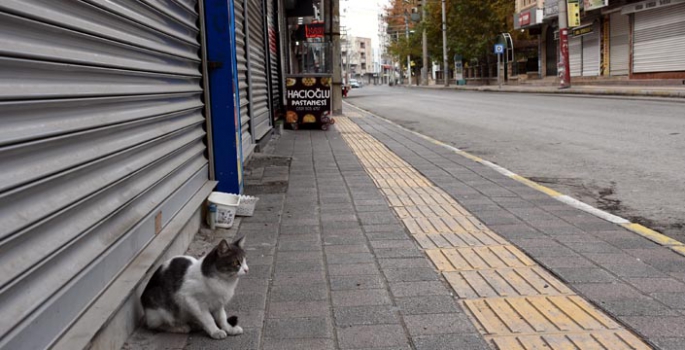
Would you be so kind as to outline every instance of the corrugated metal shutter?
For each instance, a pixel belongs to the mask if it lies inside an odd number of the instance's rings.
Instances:
[[[269,98],[267,76],[267,66],[265,40],[264,34],[265,24],[262,0],[246,0],[247,4],[249,43],[249,61],[248,59],[250,77],[249,82],[250,86],[251,110],[252,126],[255,139],[260,140],[271,128],[271,124],[269,108]]]
[[[244,161],[248,159],[255,147],[253,143],[250,126],[250,102],[248,80],[248,67],[247,60],[248,44],[245,33],[245,17],[244,0],[234,0],[235,27],[237,67],[238,72],[240,108],[240,115],[242,142],[242,152]]]
[[[685,71],[685,4],[680,4],[657,9],[635,13],[634,26],[633,73],[677,71]]]
[[[265,0],[267,4],[268,30],[268,46],[270,70],[269,69],[270,77],[271,105],[272,112],[280,108],[280,83],[281,79],[279,74],[278,55],[278,20],[276,17],[276,12],[274,6],[274,0]]]
[[[582,61],[582,76],[598,76],[600,72],[600,34],[601,28],[599,23],[595,23],[593,26],[593,32],[589,34],[582,36],[582,50],[583,54]]]
[[[630,27],[629,26],[629,16],[617,12],[610,15],[610,76],[629,75],[629,61],[630,57],[629,36]]]
[[[154,236],[156,216],[161,212],[158,223],[164,226],[208,179],[208,163],[205,157],[199,35],[195,1],[128,1],[92,0],[82,1],[4,0],[0,5],[0,191],[0,349],[44,349],[56,340]]]
[[[570,73],[572,77],[577,76],[581,76],[582,72],[582,37],[571,37],[570,35],[569,39],[569,55]]]

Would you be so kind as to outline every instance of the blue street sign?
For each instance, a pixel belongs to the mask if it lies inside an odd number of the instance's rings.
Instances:
[[[504,53],[504,44],[495,44],[494,47],[494,53],[498,55],[500,55]]]

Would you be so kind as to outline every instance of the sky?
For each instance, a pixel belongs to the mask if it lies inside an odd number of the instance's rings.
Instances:
[[[389,3],[389,0],[340,0],[340,4],[341,26],[345,26],[349,35],[359,37],[366,37],[372,39],[372,45],[374,52],[378,51],[379,47],[378,28],[379,24],[378,19],[378,14],[383,12],[383,8]]]

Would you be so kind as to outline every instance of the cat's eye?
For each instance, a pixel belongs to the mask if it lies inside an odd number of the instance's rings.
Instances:
[[[241,262],[237,260],[235,262],[234,260],[233,266],[240,266],[241,264]]]

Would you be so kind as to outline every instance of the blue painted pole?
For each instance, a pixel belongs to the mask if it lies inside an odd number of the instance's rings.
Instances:
[[[206,46],[209,78],[212,136],[210,141],[213,147],[215,178],[219,183],[216,190],[223,192],[242,193],[243,185],[241,139],[237,70],[235,32],[233,1],[229,0],[204,0]]]

